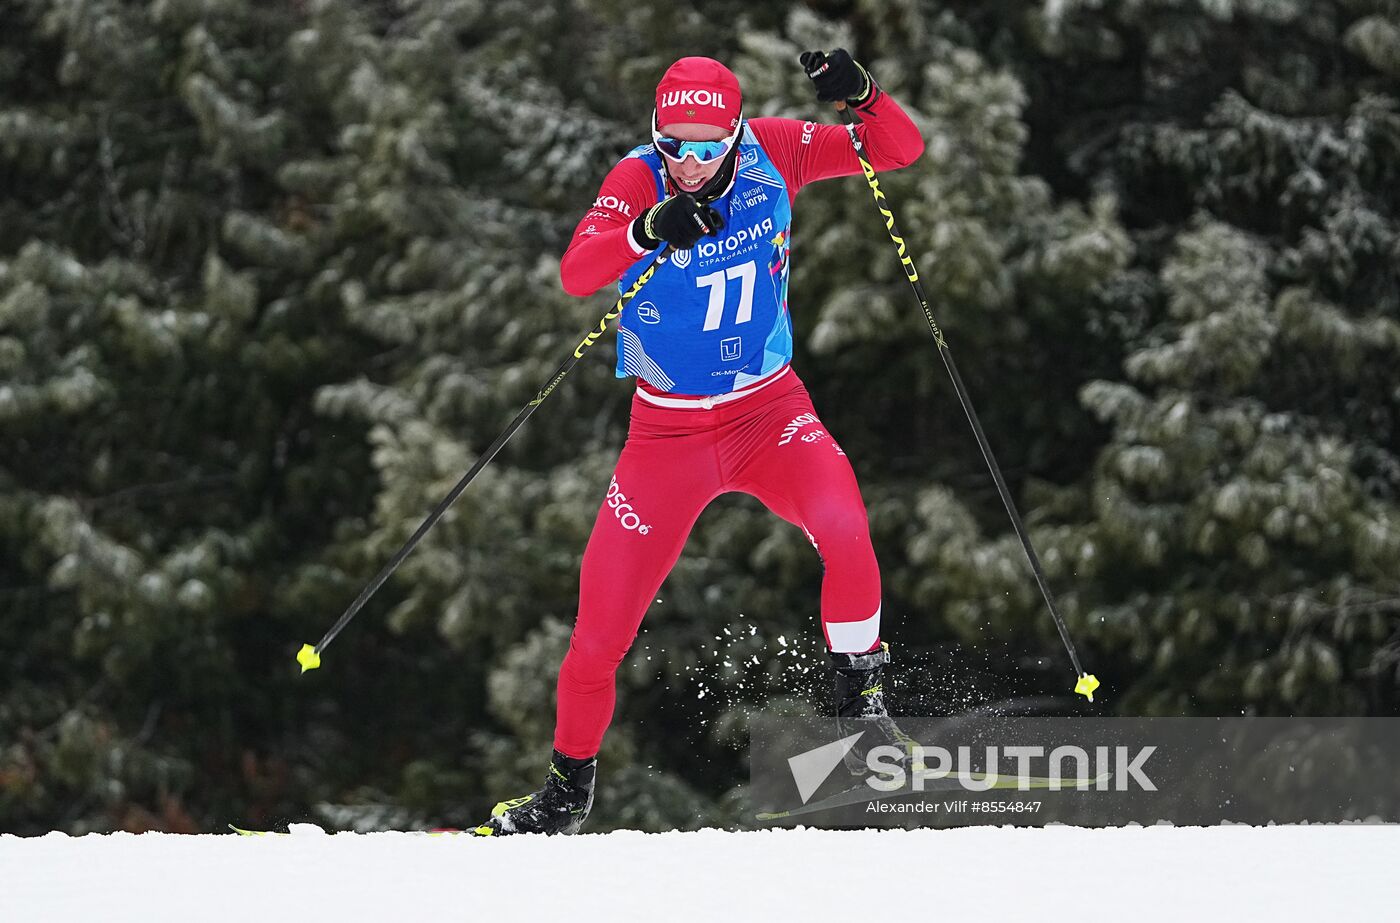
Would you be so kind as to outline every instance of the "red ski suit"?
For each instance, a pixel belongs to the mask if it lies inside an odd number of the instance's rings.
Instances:
[[[820,616],[829,649],[850,652],[867,652],[879,642],[880,579],[860,491],[846,455],[816,415],[805,387],[790,366],[751,388],[707,399],[668,393],[639,379],[627,438],[583,556],[578,617],[559,676],[555,748],[570,757],[590,757],[598,751],[615,706],[615,672],[636,637],[643,616],[675,562],[701,510],[719,494],[738,490],[756,496],[773,512],[803,529],[824,563]],[[658,200],[653,176],[642,161],[627,158],[611,170],[562,259],[561,275],[565,291],[583,297],[618,279],[636,260],[652,256],[632,243],[630,223]],[[808,182],[862,172],[844,127],[776,118],[755,118],[748,123],[786,183],[790,200]],[[891,98],[879,91],[862,110],[858,130],[871,164],[880,171],[906,166],[921,154],[924,142],[916,126]]]

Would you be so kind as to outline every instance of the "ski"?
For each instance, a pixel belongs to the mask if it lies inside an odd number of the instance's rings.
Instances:
[[[918,792],[911,787],[903,787],[890,791],[881,791],[872,788],[864,782],[847,790],[787,811],[756,813],[757,820],[774,820],[809,814],[867,802],[879,801],[923,792],[956,790],[962,788],[964,780],[986,781],[986,774],[973,772],[963,775],[955,774],[925,781],[922,792]],[[1061,790],[1083,790],[1111,778],[1112,773],[1104,773],[1090,779],[1052,779],[1048,777],[1020,777],[1012,776],[998,777],[987,790],[1016,790],[1024,780],[1029,790],[1049,790],[1053,783],[1058,783]]]
[[[431,830],[393,831],[367,831],[371,832],[390,832],[429,836],[450,836],[470,834],[472,831],[454,828],[440,828]],[[291,836],[290,832],[284,831],[260,830],[241,828],[231,823],[227,825],[230,831],[238,835],[251,837],[262,836]],[[325,831],[332,835],[335,831]],[[358,832],[356,831],[339,831],[343,832]]]

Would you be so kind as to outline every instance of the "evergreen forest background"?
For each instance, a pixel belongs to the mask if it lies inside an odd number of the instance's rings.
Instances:
[[[611,335],[587,356],[329,650],[322,670],[299,677],[293,653],[316,640],[609,306],[610,295],[570,299],[558,284],[559,254],[610,165],[645,135],[655,80],[678,55],[714,55],[739,73],[749,113],[835,121],[796,64],[800,50],[846,46],[916,118],[929,144],[920,162],[882,179],[984,425],[1033,535],[1087,667],[1105,683],[1091,713],[1127,715],[1396,715],[1400,705],[1400,1],[1383,0],[811,0],[805,3],[585,0],[0,0],[0,832],[217,829],[309,820],[342,830],[468,823],[540,781],[551,743],[554,681],[575,611],[579,560],[625,431],[631,385],[613,378]],[[796,205],[792,291],[799,371],[860,476],[884,577],[897,713],[949,714],[975,707],[1071,709],[1073,674],[863,182],[852,177],[811,186]],[[751,710],[821,711],[830,685],[817,621],[820,565],[802,533],[734,494],[706,511],[619,675],[620,708],[604,747],[593,831],[738,824]]]

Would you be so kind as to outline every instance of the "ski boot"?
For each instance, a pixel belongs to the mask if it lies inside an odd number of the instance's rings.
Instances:
[[[537,792],[499,803],[493,809],[491,818],[470,832],[479,836],[496,836],[520,833],[571,834],[578,832],[586,819],[593,803],[597,758],[577,759],[568,757],[556,750],[553,755],[544,787]]]
[[[883,697],[883,672],[889,661],[889,644],[883,642],[875,650],[862,654],[830,652],[836,668],[834,693],[838,732],[842,738],[864,732],[862,736],[846,754],[843,761],[851,775],[862,776],[869,774],[867,755],[875,747],[888,745],[898,747],[905,755],[901,761],[907,770],[911,768],[913,747],[917,742],[906,734],[889,716]]]

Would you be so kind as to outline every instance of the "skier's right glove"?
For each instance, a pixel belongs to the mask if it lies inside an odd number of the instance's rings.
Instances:
[[[700,203],[690,193],[679,193],[651,207],[632,224],[632,237],[640,248],[654,250],[666,242],[679,250],[691,249],[702,237],[717,234],[725,226],[722,217],[714,208]]]

